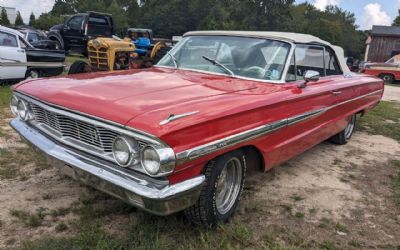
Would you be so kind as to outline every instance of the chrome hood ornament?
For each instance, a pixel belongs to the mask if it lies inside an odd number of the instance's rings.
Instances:
[[[176,114],[170,114],[167,119],[164,120],[159,123],[160,125],[164,125],[169,123],[170,122],[183,118],[188,116],[193,115],[199,112],[200,111],[194,111],[190,112],[182,114],[174,115]]]

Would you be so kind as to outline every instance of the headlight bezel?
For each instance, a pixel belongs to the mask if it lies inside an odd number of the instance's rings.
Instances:
[[[19,98],[15,96],[15,99],[13,100],[18,100],[16,106],[12,106],[12,104],[10,104],[13,114],[16,112],[16,117],[26,122],[33,119],[34,117],[34,116],[31,110],[29,102],[28,102],[21,98]],[[21,104],[23,108],[21,109],[20,110],[20,106]],[[14,107],[17,110],[13,110]],[[21,113],[24,112],[26,113]]]
[[[156,177],[165,176],[173,172],[175,165],[176,160],[174,152],[172,148],[153,145],[146,145],[141,151],[140,160],[142,168],[145,172],[147,174],[153,177]],[[145,155],[145,150],[148,149],[154,150],[154,151],[157,155],[159,162],[158,171],[154,172],[149,171],[148,167],[146,167],[144,159]]]
[[[10,99],[10,109],[12,113],[15,117],[18,117],[18,112],[17,107],[19,99],[16,95],[12,95]]]
[[[130,167],[139,163],[134,161],[136,160],[140,161],[140,155],[139,157],[140,152],[139,145],[136,139],[122,135],[119,135],[113,140],[112,149],[113,158],[118,165],[124,168]],[[115,148],[117,139],[118,140],[122,140],[126,145],[129,153],[129,157],[127,161],[124,163],[125,162],[120,162],[116,155],[116,150]]]

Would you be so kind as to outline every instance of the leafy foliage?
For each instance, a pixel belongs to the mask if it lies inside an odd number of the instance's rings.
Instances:
[[[0,19],[0,25],[6,26],[10,26],[10,22],[8,18],[7,13],[5,8],[1,8]]]
[[[24,23],[20,12],[18,10],[15,22],[15,26],[17,26],[24,25]]]
[[[174,35],[180,35],[191,30],[250,30],[273,31],[285,31],[311,34],[343,47],[347,55],[360,58],[364,51],[366,32],[357,31],[354,14],[343,10],[338,7],[330,6],[323,11],[317,9],[310,3],[295,4],[293,0],[255,0],[249,1],[235,0],[106,0],[56,0],[53,8],[50,12],[42,14],[35,23],[35,27],[48,30],[51,26],[63,22],[64,16],[89,10],[109,13],[113,15],[116,34],[123,35],[127,27],[151,28],[157,37],[164,37],[168,38]]]
[[[35,24],[36,18],[33,12],[31,12],[29,19],[29,24],[30,26],[34,26]]]

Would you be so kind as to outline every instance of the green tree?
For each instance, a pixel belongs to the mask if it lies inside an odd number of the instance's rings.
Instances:
[[[51,15],[55,16],[60,15],[65,15],[74,14],[76,11],[76,7],[74,7],[78,4],[76,0],[55,0],[55,2],[51,11],[50,10]]]
[[[19,11],[18,10],[17,15],[15,21],[15,26],[25,25],[24,24],[24,23],[21,15]]]
[[[39,17],[34,23],[33,27],[44,30],[48,30],[51,27],[55,25],[60,23],[60,18],[61,17],[52,15],[49,13],[42,13]]]
[[[7,15],[6,9],[4,8],[2,8],[0,16],[0,24],[4,26],[9,26],[11,25]]]
[[[29,24],[30,26],[34,26],[35,24],[36,18],[33,12],[31,12],[29,19]]]
[[[106,10],[106,12],[112,14],[113,18],[114,28],[116,33],[126,33],[124,32],[128,27],[128,22],[126,13],[121,7],[116,0],[113,0],[109,6]]]
[[[398,12],[399,14],[394,20],[392,24],[392,26],[400,26],[400,9]]]

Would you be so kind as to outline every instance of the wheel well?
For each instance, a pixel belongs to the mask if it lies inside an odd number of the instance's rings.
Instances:
[[[379,77],[381,77],[385,75],[389,75],[393,77],[394,79],[394,75],[391,73],[383,73],[379,74]]]
[[[254,146],[245,146],[239,149],[245,154],[246,158],[247,170],[250,171],[263,171],[264,169],[265,164],[264,163],[264,158],[262,154],[259,149]]]
[[[205,166],[219,157],[233,151],[239,151],[239,150],[243,152],[246,158],[246,163],[247,171],[250,172],[262,172],[264,171],[265,161],[264,163],[264,158],[259,149],[254,146],[248,145],[250,146],[245,146],[225,153],[215,157],[215,158],[209,161]],[[201,171],[204,171],[204,167],[203,170]]]
[[[64,43],[62,39],[62,37],[58,37],[57,35],[52,35],[48,37],[50,40],[54,41],[58,41],[61,45],[62,47],[64,44]]]

